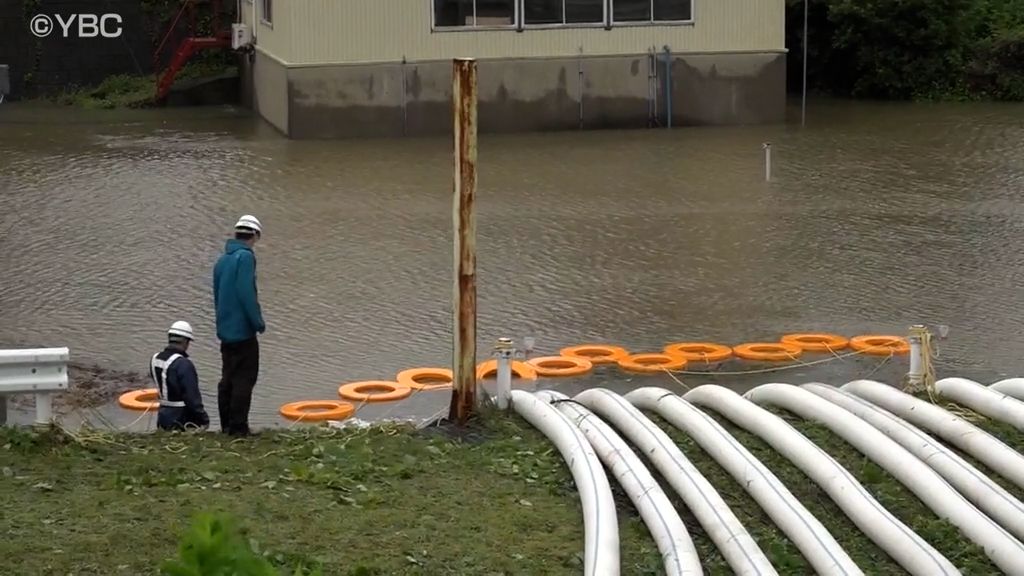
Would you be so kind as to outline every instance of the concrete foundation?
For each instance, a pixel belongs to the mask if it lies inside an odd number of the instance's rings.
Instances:
[[[671,90],[666,90],[666,71],[663,60],[653,61],[649,55],[479,61],[479,127],[481,132],[539,131],[610,128],[634,128],[667,124],[666,94],[671,94],[672,126],[774,123],[785,120],[786,56],[782,53],[675,54],[671,59]],[[244,68],[244,100],[286,135],[294,139],[410,136],[451,133],[451,61],[323,66],[288,67],[257,51],[250,66]]]

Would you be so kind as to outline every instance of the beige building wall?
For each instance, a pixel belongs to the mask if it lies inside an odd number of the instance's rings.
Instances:
[[[479,60],[480,131],[564,130],[675,125],[727,125],[782,121],[786,108],[785,0],[694,0],[694,22],[670,25],[637,25],[614,27],[556,27],[524,30],[431,30],[433,0],[274,0],[272,23],[259,14],[264,0],[242,0],[242,19],[255,33],[255,52],[243,73],[246,94],[256,112],[291,138],[328,138],[444,134],[451,131],[451,58],[472,57]],[[672,63],[666,68],[661,50],[668,45]],[[657,62],[647,55],[652,48],[659,52]]]
[[[515,30],[432,30],[432,0],[275,0],[272,26],[257,24],[255,28],[260,48],[290,65],[338,64],[359,63],[442,60],[455,57],[494,58],[535,58],[577,56],[582,46],[584,56],[644,54],[651,47],[669,46],[674,53],[717,52],[781,52],[785,46],[784,0],[694,0],[694,23],[678,25],[618,25],[609,31],[600,26]],[[243,10],[252,10],[252,3]],[[257,11],[261,2],[255,0]]]

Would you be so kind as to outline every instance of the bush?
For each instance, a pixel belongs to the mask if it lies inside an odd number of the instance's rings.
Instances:
[[[233,519],[224,515],[202,514],[197,518],[180,543],[178,558],[166,561],[161,567],[161,575],[166,576],[282,576],[281,572],[269,561],[254,550],[251,543],[245,538]],[[308,571],[301,561],[294,569],[293,574],[297,576],[320,576],[320,570]]]

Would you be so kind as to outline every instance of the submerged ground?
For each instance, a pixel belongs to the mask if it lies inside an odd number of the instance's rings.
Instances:
[[[0,559],[19,574],[156,574],[162,562],[175,556],[180,539],[198,513],[223,512],[236,518],[257,551],[290,575],[299,563],[333,575],[404,574],[569,574],[582,573],[583,529],[578,497],[562,458],[541,435],[518,417],[488,414],[465,431],[439,426],[419,430],[389,425],[356,430],[300,428],[233,442],[219,435],[111,435],[100,433],[38,433],[22,429],[0,429],[0,500],[6,503],[0,522]],[[999,573],[982,552],[923,506],[914,495],[828,430],[777,411],[844,465],[889,509],[968,574]],[[852,524],[819,488],[760,440],[717,419],[780,477],[870,574],[903,574],[902,570]],[[813,574],[795,546],[772,524],[745,492],[694,443],[654,417],[719,491],[782,574]],[[619,517],[623,575],[663,574],[655,544],[628,500],[619,493]],[[697,546],[707,574],[731,574],[727,564],[682,504],[676,501]],[[981,419],[975,422],[1018,450],[1024,449],[1024,436],[1009,427]],[[1022,492],[1002,481],[1019,498]]]

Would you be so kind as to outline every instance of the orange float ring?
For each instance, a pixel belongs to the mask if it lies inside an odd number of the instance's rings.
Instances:
[[[385,381],[362,381],[345,384],[339,387],[338,392],[341,397],[347,400],[363,402],[384,402],[400,400],[409,396],[413,392],[410,387],[397,382]]]
[[[642,353],[629,355],[617,361],[620,368],[631,372],[646,373],[658,373],[668,370],[679,370],[683,368],[687,365],[687,360],[677,355],[673,355],[657,353]]]
[[[593,369],[593,364],[590,360],[568,356],[549,356],[530,359],[526,362],[534,368],[539,376],[556,377],[562,377],[577,376],[588,372]]]
[[[290,420],[299,421],[299,420],[308,421],[341,420],[347,419],[354,414],[355,410],[354,406],[347,402],[322,400],[320,401],[299,401],[283,405],[279,411],[282,416]]]
[[[821,333],[798,333],[782,335],[781,342],[798,346],[804,351],[821,352],[837,351],[845,349],[849,346],[849,340],[845,337],[833,334]]]
[[[537,371],[530,365],[525,362],[517,361],[511,361],[513,377],[525,380],[536,380],[538,376]],[[497,374],[497,360],[493,359],[480,363],[477,367],[476,379],[482,380]]]
[[[852,338],[849,345],[855,350],[868,355],[884,356],[908,354],[910,351],[909,343],[901,337],[885,335],[865,335]]]
[[[629,355],[629,352],[624,348],[616,346],[599,344],[586,344],[575,346],[567,347],[560,350],[559,354],[564,357],[568,357],[584,359],[590,361],[592,365],[605,364],[612,364]]]
[[[714,363],[721,362],[730,358],[734,355],[731,347],[719,344],[709,343],[698,343],[682,342],[678,343],[669,344],[664,347],[664,353],[673,356],[681,357],[689,361],[702,361],[706,363]]]
[[[399,384],[407,386],[413,390],[421,391],[426,390],[436,390],[440,389],[451,388],[453,384],[453,370],[442,368],[413,368],[402,371],[397,375],[396,380]]]
[[[142,411],[155,410],[159,409],[159,403],[158,399],[159,395],[158,390],[154,389],[145,389],[126,392],[119,397],[118,402],[121,407],[126,409]]]
[[[737,357],[749,360],[766,361],[776,362],[781,361],[793,360],[802,355],[803,349],[797,345],[779,342],[780,343],[752,343],[739,345],[733,348],[733,352]]]

